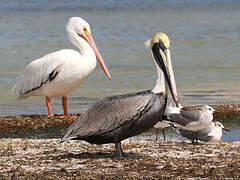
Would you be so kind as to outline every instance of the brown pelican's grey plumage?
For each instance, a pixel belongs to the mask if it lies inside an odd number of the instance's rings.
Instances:
[[[150,50],[158,72],[158,78],[154,89],[142,92],[114,96],[105,98],[98,102],[84,113],[74,123],[67,131],[65,135],[62,137],[62,141],[71,140],[84,140],[90,143],[98,144],[111,143],[115,143],[116,152],[118,157],[122,157],[123,154],[121,146],[121,141],[125,139],[139,134],[152,128],[161,118],[165,109],[167,101],[167,84],[175,103],[178,104],[178,99],[175,81],[171,63],[170,52],[170,42],[167,35],[163,33],[156,33],[153,37]]]
[[[222,130],[230,131],[228,130],[230,129],[225,128],[222,123],[221,123],[217,121],[213,121],[205,128],[198,131],[197,132],[197,138],[198,140],[206,142],[211,141],[220,141],[222,136]],[[177,131],[184,137],[189,138],[187,139],[193,140],[193,132],[189,130],[185,130],[181,128],[180,127]]]
[[[155,94],[150,91],[144,91],[144,92],[121,95],[110,97],[105,98],[100,101],[88,110],[70,127],[71,131],[67,132],[64,137],[69,137],[65,140],[72,139],[77,139],[81,136],[81,140],[85,140],[90,143],[99,144],[115,142],[119,142],[127,138],[141,133],[145,131],[145,129],[149,129],[155,125],[157,121],[162,118],[157,114],[162,114],[165,108],[162,104],[166,104],[166,100],[162,93]]]

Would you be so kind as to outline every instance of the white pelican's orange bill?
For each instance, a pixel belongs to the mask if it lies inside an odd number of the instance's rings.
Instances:
[[[84,38],[90,45],[94,51],[96,55],[98,61],[102,68],[106,74],[109,80],[113,79],[112,78],[103,59],[93,39],[91,34],[89,33],[85,34],[84,33]]]

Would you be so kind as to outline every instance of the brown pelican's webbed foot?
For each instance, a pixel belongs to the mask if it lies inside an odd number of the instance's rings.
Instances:
[[[121,142],[117,142],[116,144],[115,142],[116,156],[121,159],[122,159],[124,155],[123,151],[121,147]]]

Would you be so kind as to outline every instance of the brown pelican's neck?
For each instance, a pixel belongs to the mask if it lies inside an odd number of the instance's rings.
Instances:
[[[156,62],[155,63],[157,70],[158,76],[156,82],[156,84],[152,91],[154,94],[161,93],[161,92],[167,96],[168,95],[167,82],[165,80],[164,74],[162,70],[159,67]]]

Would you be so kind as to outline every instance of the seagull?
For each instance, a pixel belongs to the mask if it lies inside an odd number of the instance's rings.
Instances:
[[[222,130],[229,131],[230,131],[229,129],[225,128],[221,122],[217,121],[212,121],[207,127],[198,131],[197,130],[198,140],[206,142],[211,141],[220,141],[222,136]],[[177,131],[184,137],[185,137],[191,140],[193,139],[192,132],[193,131],[186,130],[179,128]]]
[[[67,95],[76,89],[79,88],[82,83],[87,77],[96,67],[96,59],[97,59],[107,76],[109,80],[111,80],[111,76],[97,47],[95,43],[91,34],[91,30],[89,25],[86,21],[79,17],[70,18],[66,28],[69,40],[78,48],[80,52],[70,49],[65,49],[54,52],[46,55],[40,58],[33,61],[29,64],[27,66],[20,76],[17,77],[17,83],[13,87],[11,91],[19,96],[19,100],[31,96],[46,96],[46,103],[48,110],[48,114],[51,118],[53,115],[50,104],[50,97],[62,96],[62,104],[64,112],[64,117],[68,117],[67,102]]]
[[[152,37],[150,51],[158,72],[158,76],[155,87],[151,90],[141,92],[119,95],[104,98],[98,102],[81,115],[68,129],[61,139],[61,143],[67,140],[83,140],[93,144],[99,144],[114,143],[117,157],[122,158],[124,154],[121,147],[121,141],[130,137],[137,135],[146,131],[153,127],[162,117],[166,106],[168,94],[168,86],[174,102],[178,105],[178,98],[174,75],[171,63],[170,48],[170,41],[168,37],[165,33],[158,32]]]
[[[197,135],[197,131],[206,128],[213,119],[213,114],[215,110],[210,106],[206,105],[205,105],[201,107],[201,110],[192,110],[184,111],[179,114],[170,114],[165,116],[164,119],[168,119],[163,121],[166,122],[168,122],[179,128],[179,127],[186,130],[190,130],[193,131],[193,139],[192,143],[194,144],[194,140],[196,140],[196,144],[198,142]]]
[[[171,103],[167,106],[165,111],[164,114],[164,115],[173,114],[180,114],[180,110],[183,108],[181,104],[180,103],[178,107],[174,104],[176,103],[171,102],[173,103]],[[158,121],[160,122],[156,122],[158,123],[154,125],[154,127],[156,130],[156,142],[158,139],[159,130],[160,128],[162,129],[162,133],[164,138],[164,140],[166,140],[165,133],[164,128],[165,130],[165,128],[170,126],[169,123],[161,121]]]

